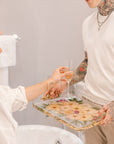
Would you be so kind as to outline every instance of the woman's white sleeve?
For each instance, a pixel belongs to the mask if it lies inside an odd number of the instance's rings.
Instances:
[[[12,89],[12,94],[11,94],[13,97],[12,108],[12,112],[18,111],[19,110],[20,111],[26,108],[26,107],[28,103],[26,96],[25,88],[22,86],[17,87],[16,89]]]

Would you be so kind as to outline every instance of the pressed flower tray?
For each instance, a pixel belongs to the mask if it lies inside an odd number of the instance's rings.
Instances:
[[[38,102],[34,104],[33,103],[33,107],[49,116],[53,118],[54,118],[60,122],[77,131],[80,131],[85,130],[92,127],[97,125],[101,123],[103,116],[104,118],[105,113],[101,116],[100,117],[96,117],[96,115],[99,109],[97,107],[93,107],[90,105],[85,103],[84,104],[82,100],[77,100],[76,96],[71,98],[65,98],[63,99],[59,98],[54,100],[42,101]]]

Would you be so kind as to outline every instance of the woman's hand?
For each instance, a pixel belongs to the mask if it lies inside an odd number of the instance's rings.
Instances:
[[[68,67],[62,67],[64,66],[60,67],[55,70],[50,78],[52,82],[53,81],[55,83],[63,79],[63,77],[65,77],[67,75],[71,74],[72,72],[71,70],[70,72]]]
[[[112,120],[114,120],[114,101],[111,102],[103,107],[103,109],[99,110],[98,115],[99,116],[101,116],[105,111],[106,115],[103,119],[101,123],[101,125],[105,125],[109,123],[111,123]]]
[[[63,80],[63,76],[64,77],[67,75],[72,73],[73,72],[69,71],[69,68],[65,67],[60,67],[56,69],[53,73],[51,77],[47,80],[40,83],[36,84],[32,86],[30,86],[26,88],[25,88],[27,100],[30,101],[31,101],[44,93],[48,90],[55,86],[56,85],[58,81]],[[48,97],[47,97],[43,100],[48,99]]]
[[[45,100],[46,97],[48,97],[48,99],[51,99],[59,97],[64,90],[66,89],[67,85],[67,84],[66,80],[62,80],[60,81],[52,88],[45,93],[43,99]]]
[[[59,67],[61,68],[57,68],[52,75],[50,79],[51,79],[50,84],[50,86],[52,81],[52,86],[54,82],[56,84],[51,88],[49,88],[49,89],[44,95],[42,99],[44,100],[48,99],[52,99],[60,96],[62,92],[66,89],[67,85],[67,83],[65,79],[62,78],[65,77],[65,76],[70,74],[73,72],[68,70],[70,69],[66,67]]]

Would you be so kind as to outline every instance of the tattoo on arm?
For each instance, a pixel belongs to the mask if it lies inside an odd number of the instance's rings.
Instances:
[[[84,80],[85,76],[87,72],[87,68],[88,62],[87,52],[85,50],[85,58],[82,62],[77,68],[74,72],[74,75],[70,83],[71,86],[73,84],[81,81]]]

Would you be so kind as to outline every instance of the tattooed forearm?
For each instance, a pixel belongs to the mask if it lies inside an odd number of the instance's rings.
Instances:
[[[85,58],[82,62],[74,72],[74,75],[70,83],[71,86],[73,84],[81,81],[84,80],[87,70],[88,61],[87,52],[85,52]]]

